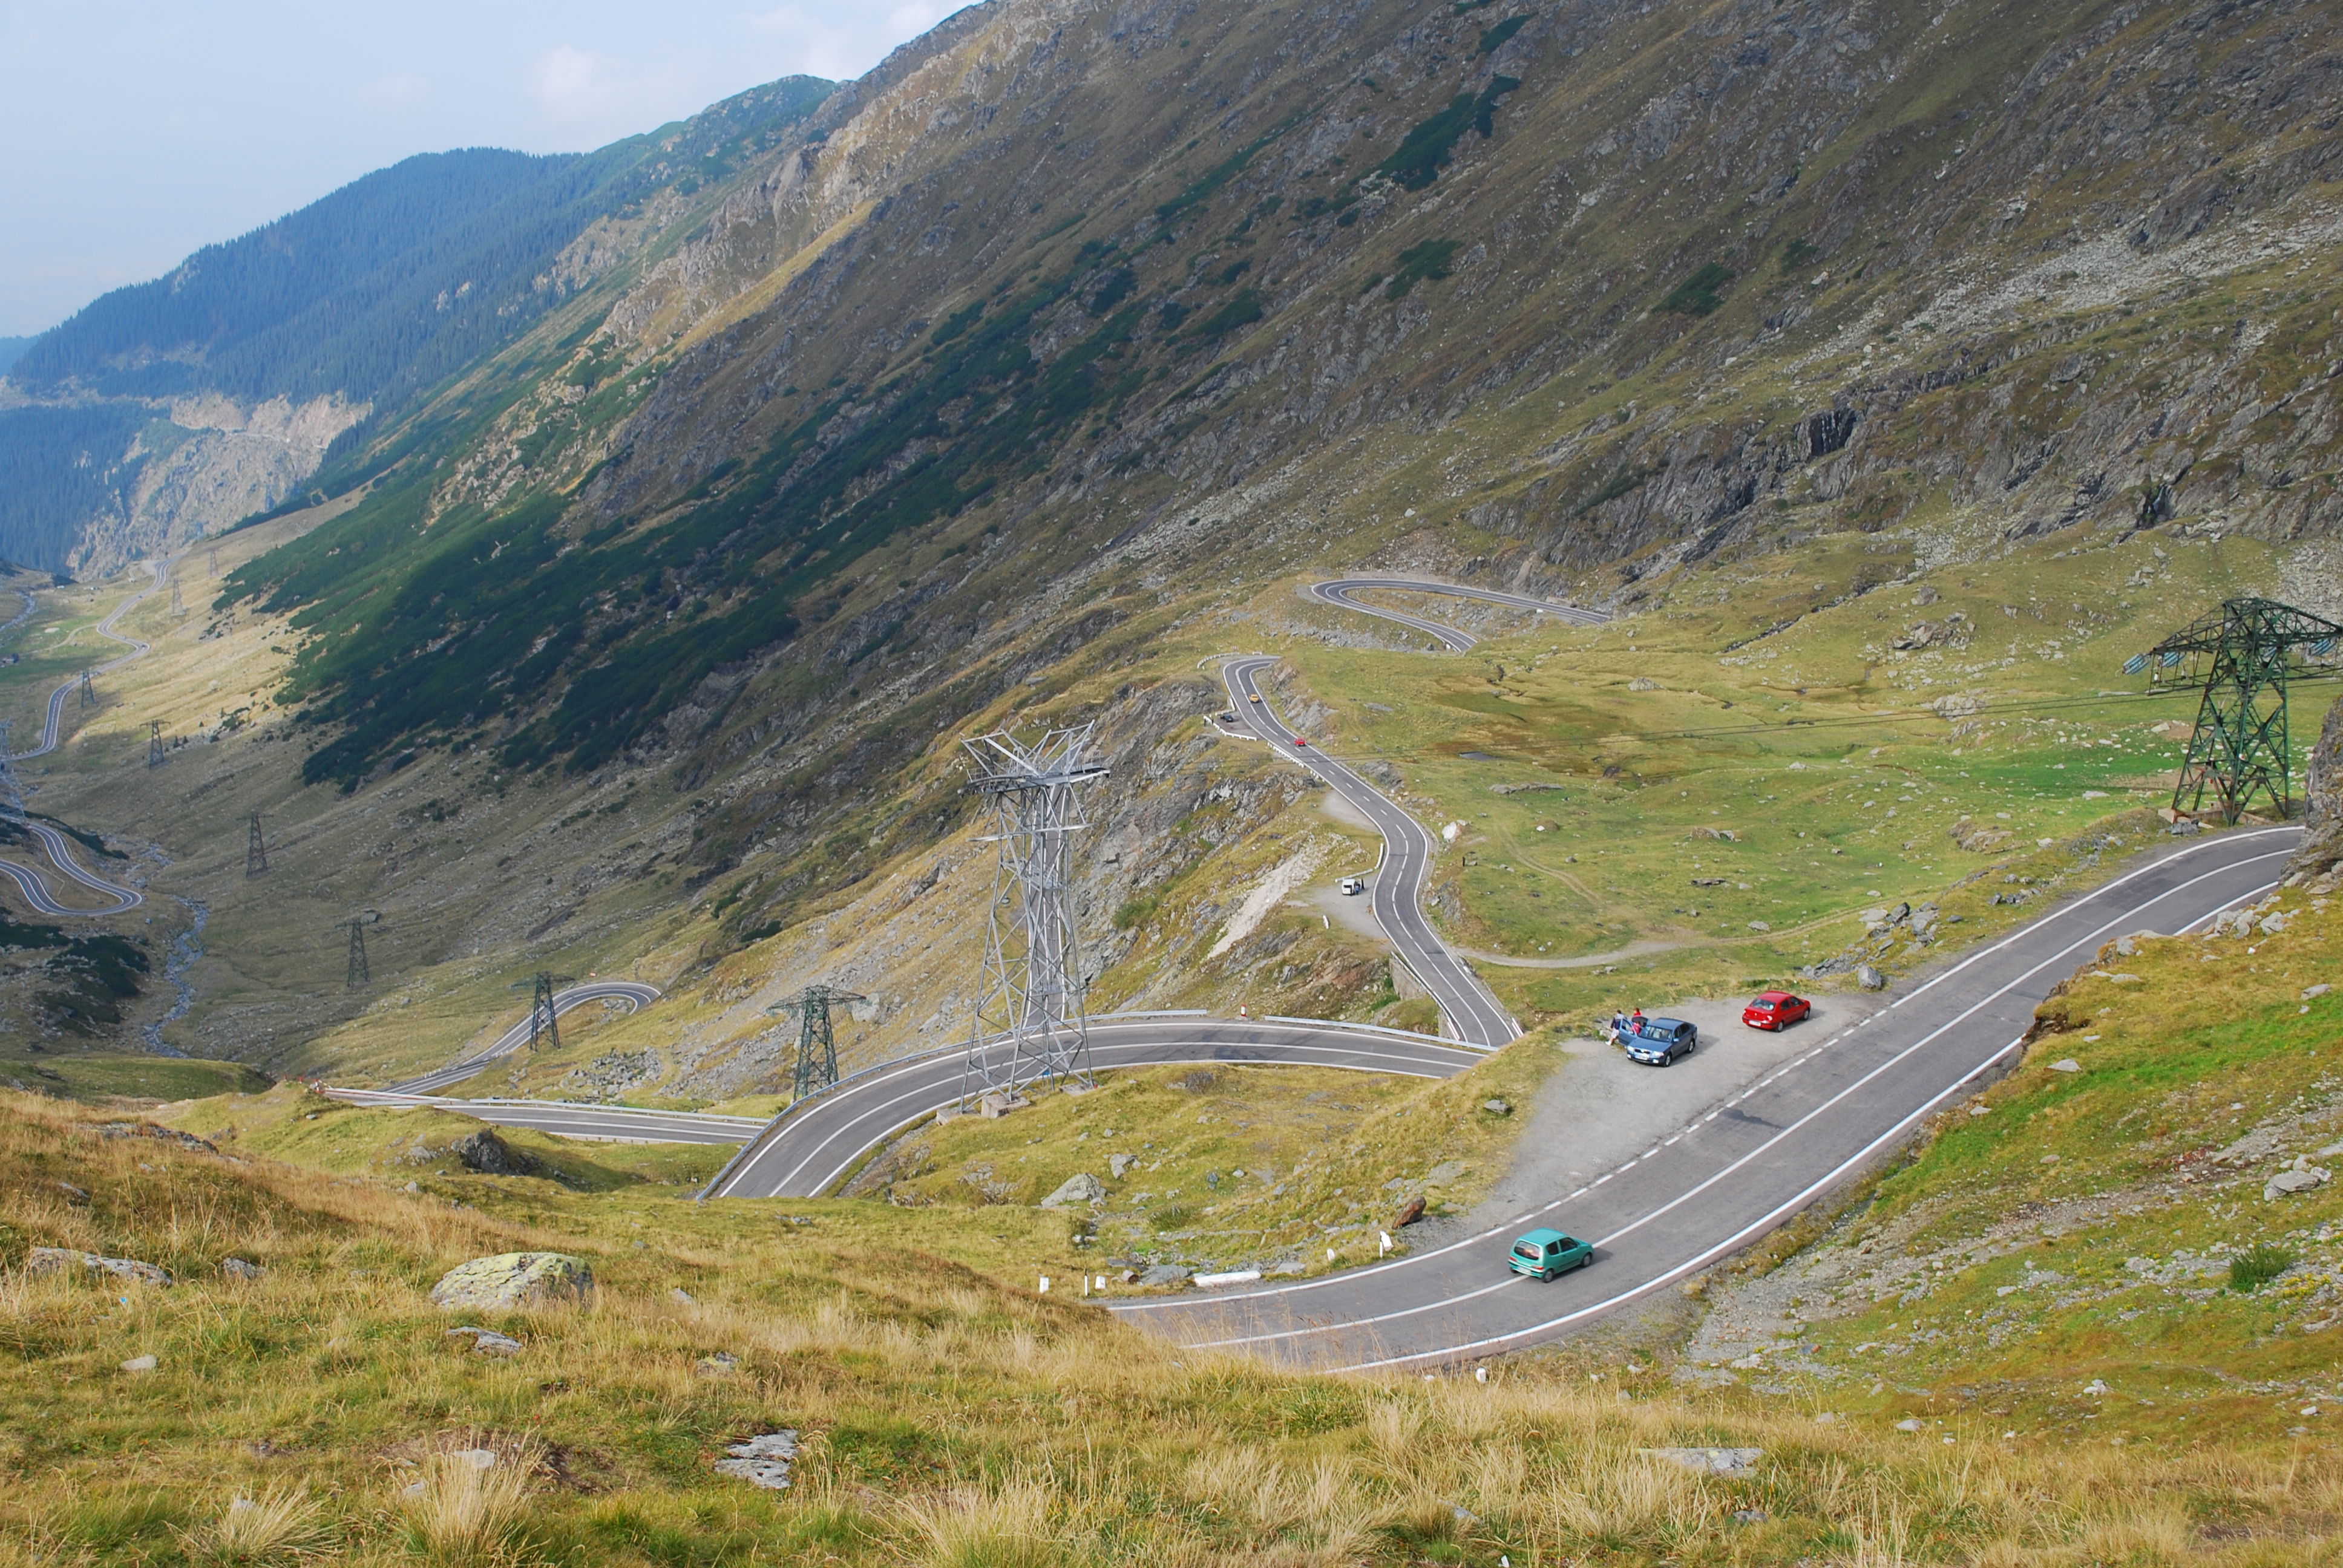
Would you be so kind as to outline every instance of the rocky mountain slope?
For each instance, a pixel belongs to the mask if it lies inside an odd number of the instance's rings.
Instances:
[[[792,77],[715,106],[692,120],[584,156],[532,156],[482,148],[416,157],[367,176],[246,236],[197,252],[162,279],[110,292],[52,331],[9,349],[0,370],[0,549],[37,564],[107,571],[146,551],[168,551],[277,506],[317,469],[335,442],[373,416],[390,417],[525,331],[593,278],[639,256],[662,233],[713,203],[721,181],[780,143],[830,85]]]
[[[909,875],[963,825],[949,742],[968,723],[1114,713],[1184,657],[1261,634],[1254,589],[1301,570],[1383,561],[1584,597],[1628,612],[1667,596],[1735,598],[1751,639],[1929,566],[2151,524],[2184,538],[2248,534],[2280,549],[2291,584],[2323,593],[2336,520],[2334,14],[2323,7],[1815,4],[1155,5],[1005,0],[964,11],[739,162],[650,243],[615,219],[586,247],[637,246],[518,337],[397,417],[377,416],[318,478],[341,498],[270,549],[229,561],[214,628],[241,649],[234,676],[298,715],[238,776],[319,824],[457,802],[533,849],[453,868],[401,849],[370,886],[464,890],[430,928],[427,961],[506,962],[577,934],[598,899],[598,953],[669,951],[687,969],[851,909]],[[1091,910],[1098,945],[1170,940],[1111,921],[1129,895]],[[561,837],[553,825],[621,807],[625,835]],[[1362,977],[1353,954],[1332,949],[1302,967]]]

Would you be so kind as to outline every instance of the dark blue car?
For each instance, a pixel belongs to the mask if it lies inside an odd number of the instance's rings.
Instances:
[[[1632,1024],[1623,1041],[1631,1060],[1645,1064],[1666,1067],[1679,1056],[1691,1054],[1696,1045],[1697,1029],[1692,1022],[1663,1017],[1648,1017]]]

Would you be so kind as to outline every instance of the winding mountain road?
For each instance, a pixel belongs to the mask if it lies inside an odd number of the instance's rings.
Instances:
[[[1825,1039],[1629,1161],[1571,1192],[1461,1241],[1397,1261],[1277,1288],[1110,1304],[1110,1310],[1196,1348],[1241,1349],[1281,1362],[1331,1370],[1364,1370],[1463,1361],[1534,1344],[1663,1289],[1738,1251],[1896,1149],[1933,1111],[1990,1078],[2021,1046],[2036,1005],[2106,941],[2134,930],[2184,931],[2274,884],[2300,829],[2278,827],[2199,840],[2157,858],[1946,968],[1863,1022]],[[1547,1284],[1509,1273],[1504,1255],[1513,1235],[1546,1224],[1595,1242],[1594,1264]]]
[[[493,1061],[510,1056],[527,1045],[530,1037],[530,1019],[524,1017],[483,1050],[428,1073],[374,1091],[329,1089],[325,1091],[337,1098],[355,1100],[359,1095],[372,1096],[374,1100],[422,1100],[436,1096],[437,1091],[471,1078]],[[552,1000],[557,1019],[585,1004],[597,1000],[623,1002],[628,1014],[659,1000],[662,994],[656,987],[639,981],[595,980],[556,991]],[[511,1125],[531,1125],[535,1123],[514,1121]],[[498,1105],[526,1102],[497,1101]]]
[[[1452,626],[1361,600],[1355,597],[1361,591],[1383,590],[1420,593],[1471,599],[1548,615],[1575,625],[1600,625],[1613,618],[1604,612],[1539,599],[1529,596],[1403,577],[1346,578],[1309,585],[1303,589],[1305,596],[1324,603],[1398,622],[1431,635],[1453,651],[1465,651],[1481,639]]]
[[[1735,1252],[1893,1152],[1928,1116],[1992,1079],[2020,1050],[2036,1004],[2109,939],[2134,931],[2185,932],[2275,885],[2300,829],[2283,827],[2226,833],[2167,846],[2101,887],[2061,902],[2012,932],[1915,980],[1885,1008],[1805,1049],[1698,1113],[1648,1149],[1577,1188],[1461,1239],[1383,1263],[1282,1284],[1109,1302],[1105,1309],[1192,1347],[1245,1351],[1282,1363],[1332,1371],[1432,1366],[1505,1352],[1554,1338],[1664,1289]],[[1194,1062],[1283,1062],[1444,1078],[1463,1070],[1517,1033],[1513,1020],[1423,920],[1419,894],[1434,849],[1427,830],[1340,762],[1298,746],[1268,701],[1252,702],[1268,657],[1230,658],[1222,676],[1246,725],[1368,813],[1386,839],[1373,909],[1402,955],[1438,1000],[1453,1040],[1313,1020],[1139,1015],[1094,1020],[1090,1046],[1097,1068]],[[953,1046],[866,1070],[758,1129],[701,1197],[809,1196],[830,1191],[880,1142],[959,1100],[965,1047]],[[705,1142],[738,1141],[741,1124],[684,1126],[671,1114],[581,1105],[430,1101],[484,1120],[598,1137],[680,1137]],[[1594,1241],[1594,1265],[1546,1284],[1510,1273],[1503,1257],[1513,1235],[1544,1223]],[[1492,596],[1403,578],[1319,585],[1324,590],[1376,587]],[[1429,623],[1321,592],[1321,598],[1444,633]],[[1730,1038],[1702,1049],[1731,1051]]]
[[[1260,688],[1260,678],[1279,661],[1268,656],[1248,655],[1227,660],[1222,676],[1239,719],[1273,748],[1309,769],[1373,822],[1383,840],[1382,859],[1369,879],[1368,895],[1373,915],[1406,966],[1433,995],[1441,1009],[1445,1033],[1484,1049],[1504,1045],[1522,1030],[1472,969],[1436,935],[1423,910],[1422,896],[1435,853],[1431,831],[1346,766],[1318,749],[1297,746],[1300,737],[1281,721]]]
[[[703,1191],[702,1198],[809,1196],[827,1191],[870,1150],[895,1132],[960,1101],[967,1047],[961,1043],[869,1069],[778,1116]],[[1482,1058],[1483,1051],[1397,1030],[1305,1020],[1232,1020],[1170,1014],[1094,1020],[1088,1033],[1091,1063],[1095,1070],[1186,1063],[1283,1063],[1443,1078],[1463,1070]]]
[[[71,918],[99,918],[123,913],[144,903],[143,895],[134,889],[110,883],[85,869],[74,858],[67,835],[46,824],[28,818],[21,824],[41,842],[52,864],[67,879],[100,895],[107,901],[96,908],[78,908],[60,902],[36,869],[0,859],[0,874],[14,882],[37,913]],[[128,646],[130,651],[95,668],[94,674],[111,670],[148,652],[150,645],[115,629],[122,616],[161,588],[179,557],[170,557],[158,563],[147,562],[153,579],[148,587],[126,597],[95,627],[99,635]],[[65,703],[80,684],[80,672],[54,689],[47,700],[43,737],[37,747],[8,757],[11,763],[33,759],[51,753],[58,747]],[[27,616],[35,602],[27,595]]]
[[[126,597],[93,628],[100,636],[128,646],[129,651],[90,669],[93,675],[111,671],[149,652],[151,645],[115,629],[123,616],[162,588],[180,557],[174,556],[158,562],[146,562],[154,579],[148,587]],[[35,749],[12,755],[11,761],[29,760],[53,752],[59,744],[64,704],[79,685],[80,671],[54,689],[47,701],[42,741]]]

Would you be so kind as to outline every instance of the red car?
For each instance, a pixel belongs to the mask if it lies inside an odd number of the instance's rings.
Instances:
[[[1307,739],[1297,736],[1292,743],[1299,749],[1306,749],[1308,745]]]
[[[1810,1001],[1785,991],[1767,990],[1757,997],[1744,1009],[1742,1021],[1748,1027],[1764,1030],[1777,1030],[1807,1018],[1811,1010]]]

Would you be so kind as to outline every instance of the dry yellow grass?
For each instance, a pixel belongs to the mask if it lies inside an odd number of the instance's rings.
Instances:
[[[2212,1442],[2194,1452],[2019,1450],[1964,1431],[1954,1444],[1676,1391],[1651,1377],[1590,1379],[1557,1360],[1495,1366],[1488,1382],[1313,1379],[1162,1346],[1081,1307],[1006,1289],[963,1269],[857,1246],[824,1252],[745,1232],[720,1249],[679,1227],[651,1248],[581,1201],[533,1225],[257,1160],[242,1163],[94,1134],[66,1113],[18,1101],[0,1120],[0,1563],[352,1562],[1057,1564],[1237,1563],[1266,1568],[1363,1563],[2241,1563],[2327,1561],[2343,1477],[2328,1460]],[[468,1355],[424,1294],[439,1271],[468,1255],[536,1245],[586,1252],[602,1282],[589,1308],[489,1316],[526,1348],[505,1362]],[[24,1250],[37,1243],[156,1259],[180,1275],[167,1292],[27,1274]],[[787,1426],[804,1440],[789,1492],[762,1493],[711,1472],[727,1442]],[[1674,1445],[1759,1447],[1765,1457],[1747,1477],[1694,1473],[1650,1451]],[[222,1281],[216,1261],[231,1252],[268,1265],[257,1283]],[[691,1258],[692,1301],[674,1296],[675,1257]],[[161,1362],[143,1376],[118,1370],[140,1352]]]

